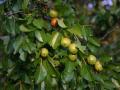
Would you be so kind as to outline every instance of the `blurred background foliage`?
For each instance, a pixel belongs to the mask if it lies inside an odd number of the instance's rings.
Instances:
[[[47,72],[48,76],[46,79],[47,83],[46,86],[48,90],[88,90],[115,90],[120,89],[120,44],[120,0],[0,0],[0,20],[1,24],[0,29],[0,83],[0,89],[5,90],[20,90],[44,90],[45,82],[41,82],[39,85],[34,84],[33,78],[34,78],[33,74],[36,70],[39,70],[38,63],[40,62],[40,68],[42,68],[40,72],[38,71],[41,75],[41,80],[45,78]],[[44,28],[45,31],[40,31],[44,42],[43,45],[50,41],[50,38],[54,37],[54,30],[60,30],[60,27],[56,28],[52,28],[49,23],[50,19],[48,12],[51,8],[55,8],[59,13],[59,18],[63,18],[65,24],[69,27],[76,25],[73,29],[78,28],[77,25],[80,24],[84,30],[82,34],[85,40],[82,40],[83,46],[80,51],[83,51],[87,48],[89,52],[86,52],[96,55],[96,57],[100,59],[103,64],[104,68],[103,72],[97,73],[99,72],[94,72],[93,68],[86,64],[81,62],[76,62],[83,68],[78,71],[76,70],[77,73],[73,73],[75,65],[71,62],[67,62],[67,65],[65,60],[61,60],[61,63],[65,64],[66,66],[61,78],[56,70],[51,66],[50,62],[51,58],[47,61],[41,64],[40,60],[34,60],[34,54],[38,57],[36,53],[32,54],[36,51],[36,45],[38,48],[43,47],[39,45],[40,43],[35,44],[34,38],[36,37],[38,40],[38,34],[33,35],[32,30],[37,31],[34,33],[39,33],[38,30]],[[52,78],[50,77],[53,73],[57,73],[59,79],[54,76]],[[57,44],[53,48],[57,48],[55,53],[60,51]],[[19,46],[22,42],[25,45],[21,46],[22,50],[18,50]],[[24,28],[24,31],[20,31],[19,28],[21,25],[22,29]],[[61,56],[62,55],[66,55],[66,52],[62,52]],[[51,82],[56,85],[51,86]],[[51,47],[46,46],[52,51]],[[77,33],[73,30],[72,33]],[[85,55],[80,53],[80,56]],[[49,68],[49,71],[44,68]],[[38,21],[37,19],[43,17]],[[34,76],[37,77],[38,73]],[[40,21],[40,24],[36,23]],[[93,37],[91,33],[94,33]],[[62,69],[65,67],[59,67]],[[71,70],[68,73],[67,70]],[[62,81],[59,81],[60,77]],[[40,82],[37,79],[36,82]],[[63,83],[67,81],[67,84]],[[61,33],[66,33],[65,31]],[[39,38],[40,42],[42,40]],[[19,53],[21,55],[18,55],[18,51]],[[33,17],[35,18],[33,21]],[[72,39],[75,40],[71,36]],[[64,30],[64,28],[61,29]],[[63,70],[58,70],[61,71]]]

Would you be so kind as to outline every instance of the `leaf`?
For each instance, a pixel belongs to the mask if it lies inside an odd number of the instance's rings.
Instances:
[[[17,24],[15,18],[11,18],[11,19],[6,20],[6,24],[5,27],[8,33],[13,34],[11,35],[16,35],[16,32],[18,32],[16,25]]]
[[[24,82],[27,84],[31,84],[31,81],[28,75],[26,74],[25,73],[25,78]]]
[[[58,47],[60,45],[61,35],[59,32],[53,32],[52,37],[50,43],[50,44],[54,49]]]
[[[33,24],[33,25],[39,29],[42,29],[44,27],[45,23],[43,19],[34,19]]]
[[[58,23],[58,25],[62,28],[67,28],[67,27],[64,23],[63,19],[57,19]]]
[[[90,51],[95,54],[97,53],[98,49],[98,47],[90,43],[88,43],[87,46]]]
[[[85,53],[86,47],[86,46],[81,45],[81,43],[77,38],[76,42],[78,49],[83,53]]]
[[[53,36],[49,33],[45,33],[44,31],[40,31],[41,35],[42,38],[44,43],[49,43],[51,40],[51,36]]]
[[[15,66],[8,68],[7,72],[7,76],[9,76],[14,72],[15,68]]]
[[[90,36],[92,36],[92,31],[91,33],[92,30],[87,26],[83,26],[85,25],[81,26],[81,34],[82,36],[85,40],[89,39]]]
[[[47,76],[47,72],[45,68],[42,63],[42,60],[40,64],[40,65],[37,69],[35,75],[35,83],[38,84],[43,81],[46,77]]]
[[[103,61],[101,62],[106,63],[112,61],[112,56],[110,56],[104,53],[104,54],[101,55],[99,59],[101,60],[99,61]]]
[[[2,37],[1,35],[0,39],[3,40],[3,43],[6,47],[7,46],[10,40],[10,37],[8,36],[4,36]]]
[[[100,45],[98,41],[100,41],[95,39],[96,38],[90,37],[89,36],[88,40],[90,43],[98,47],[100,47]]]
[[[41,37],[41,32],[39,31],[35,31],[35,37],[39,40],[37,41],[43,42],[42,35]]]
[[[22,5],[22,7],[24,10],[28,8],[29,0],[23,0]]]
[[[29,32],[34,31],[29,29],[23,25],[20,25],[19,29],[21,30],[19,31],[25,32]]]
[[[80,37],[82,37],[81,33],[80,29],[81,31],[81,26],[78,24],[76,25],[71,28],[67,29],[69,32]]]
[[[13,42],[14,53],[15,55],[24,41],[24,38],[22,36],[18,36],[20,37],[17,37],[14,43]]]
[[[65,68],[63,72],[61,77],[63,82],[65,82],[63,83],[69,82],[73,79],[74,75],[74,71],[75,67],[74,63],[70,61],[66,61],[65,66]]]
[[[93,81],[93,77],[91,76],[89,68],[88,69],[87,65],[83,64],[85,65],[82,65],[81,70],[80,68],[81,75],[83,78],[89,81]]]
[[[25,61],[27,56],[27,55],[21,48],[19,51],[20,55],[21,56],[19,56],[22,61]]]
[[[60,76],[59,72],[57,70],[54,66],[53,61],[52,63],[53,59],[49,57],[47,61],[45,62],[46,66],[48,69],[48,71],[50,75],[56,75],[58,78]],[[48,67],[49,67],[50,68],[48,68]]]

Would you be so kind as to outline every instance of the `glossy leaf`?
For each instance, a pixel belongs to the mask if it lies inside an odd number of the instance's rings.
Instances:
[[[93,81],[93,77],[91,75],[90,69],[86,66],[88,65],[82,65],[80,72],[82,77],[87,80],[89,81]]]
[[[38,41],[43,42],[42,35],[41,37],[41,32],[39,31],[35,31],[35,37],[36,37]]]
[[[67,28],[67,27],[64,23],[63,19],[57,19],[58,23],[58,25],[62,28]]]
[[[19,25],[21,26],[19,28],[21,32],[29,32],[34,31],[29,29],[23,25]]]
[[[52,37],[50,43],[50,44],[54,49],[58,47],[60,45],[61,35],[59,32],[53,32]]]
[[[38,84],[44,80],[45,80],[46,76],[47,76],[47,72],[45,68],[42,63],[42,62],[41,60],[40,67],[39,65],[37,69],[34,77],[35,77],[35,83]]]
[[[42,29],[44,27],[45,23],[43,20],[44,19],[34,19],[33,21],[33,25],[39,29]]]
[[[67,29],[70,33],[76,35],[80,37],[82,37],[81,34],[81,26],[77,24],[78,25],[76,25],[71,28]]]

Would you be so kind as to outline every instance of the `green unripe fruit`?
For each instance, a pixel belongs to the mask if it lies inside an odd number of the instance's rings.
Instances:
[[[58,16],[58,12],[52,9],[51,11],[50,9],[50,17],[54,18]]]
[[[44,57],[44,58],[48,56],[48,52],[49,53],[47,48],[42,48],[41,51],[41,56]]]
[[[64,47],[68,47],[70,45],[71,41],[69,38],[62,38],[61,43],[62,46]]]
[[[73,43],[69,45],[69,49],[70,53],[75,54],[76,54],[78,50],[77,51],[76,45],[77,44]]]
[[[96,61],[95,66],[95,70],[98,71],[102,71],[103,69],[102,64],[98,61]]]
[[[87,58],[88,65],[89,64],[94,65],[96,62],[96,57],[93,55],[89,55]]]
[[[70,60],[72,61],[76,61],[77,59],[77,55],[70,54],[69,57]]]

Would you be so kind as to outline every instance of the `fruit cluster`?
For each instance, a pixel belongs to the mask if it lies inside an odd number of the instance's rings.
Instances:
[[[63,48],[68,48],[68,49],[70,53],[68,56],[71,61],[75,61],[77,58],[77,51],[78,51],[75,43],[71,43],[71,40],[69,38],[65,37],[64,36],[61,40],[61,46],[65,47]],[[41,56],[44,58],[48,56],[49,52],[47,48],[42,48],[41,51]]]
[[[68,49],[69,53],[68,56],[69,60],[74,61],[78,60],[77,59],[77,54],[78,50],[75,43],[74,43],[69,39],[71,38],[66,37],[62,37],[61,42],[61,46]],[[103,69],[101,62],[97,60],[95,56],[93,55],[89,55],[87,58],[87,60],[88,64],[93,65],[94,65],[95,70],[98,71],[102,71]],[[56,27],[58,23],[58,12],[56,10],[52,9],[51,9],[49,13],[49,14],[51,18],[51,25],[52,27]],[[49,52],[47,48],[42,48],[41,51],[41,56],[42,58],[46,58],[48,56]]]
[[[94,65],[96,71],[102,71],[103,69],[101,62],[97,60],[97,58],[93,55],[89,55],[87,58],[87,60],[88,64],[93,65]]]
[[[69,56],[68,56],[71,61],[75,61],[77,58],[77,51],[78,51],[75,43],[71,43],[71,40],[69,38],[65,37],[63,39],[62,37],[61,44],[62,46],[66,48],[68,48],[69,52],[70,52]]]

